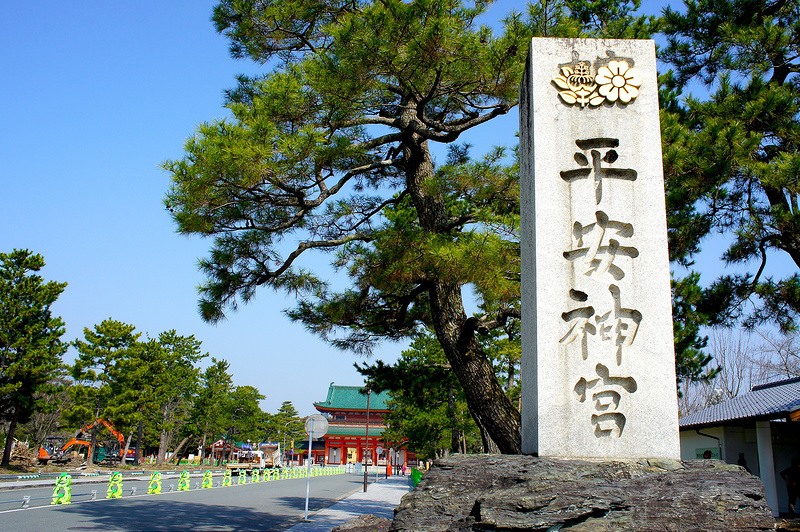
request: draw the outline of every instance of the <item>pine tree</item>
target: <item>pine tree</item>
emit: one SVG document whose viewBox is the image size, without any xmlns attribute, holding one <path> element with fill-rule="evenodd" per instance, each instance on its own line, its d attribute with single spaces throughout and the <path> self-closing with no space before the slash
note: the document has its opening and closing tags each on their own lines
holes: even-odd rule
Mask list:
<svg viewBox="0 0 800 532">
<path fill-rule="evenodd" d="M 117 401 L 125 389 L 123 374 L 126 360 L 130 359 L 141 333 L 135 332 L 135 326 L 108 318 L 91 328 L 84 328 L 84 340 L 75 340 L 73 343 L 79 354 L 69 371 L 75 382 L 70 391 L 73 402 L 66 416 L 76 427 L 92 424 L 90 442 L 93 456 L 89 457 L 91 463 L 97 450 L 97 434 L 100 427 L 94 422 L 98 419 L 102 418 L 116 424 L 117 410 L 126 406 Z"/>
<path fill-rule="evenodd" d="M 8 254 L 0 252 L 0 413 L 9 424 L 6 437 L 5 448 L 1 465 L 8 467 L 16 430 L 19 424 L 27 422 L 33 413 L 42 408 L 39 401 L 43 392 L 50 391 L 57 378 L 63 374 L 61 358 L 69 345 L 60 341 L 65 331 L 63 320 L 52 315 L 50 307 L 65 289 L 67 283 L 47 282 L 37 274 L 45 265 L 43 257 L 26 250 L 15 250 Z"/>
<path fill-rule="evenodd" d="M 159 448 L 157 454 L 157 464 L 163 464 L 166 458 L 166 453 L 181 428 L 188 422 L 190 409 L 199 385 L 199 369 L 194 365 L 208 354 L 202 353 L 201 344 L 193 335 L 187 336 L 178 335 L 174 329 L 159 334 L 149 351 L 150 355 L 147 367 L 150 378 L 154 384 L 149 401 L 155 406 L 153 413 L 154 425 L 159 431 Z"/>
<path fill-rule="evenodd" d="M 233 434 L 243 441 L 250 440 L 257 443 L 262 435 L 259 429 L 260 423 L 264 416 L 259 404 L 265 397 L 257 388 L 247 385 L 237 386 L 232 390 L 229 396 L 227 408 L 228 423 L 233 427 Z"/>
<path fill-rule="evenodd" d="M 707 316 L 709 325 L 777 323 L 785 331 L 795 329 L 800 305 L 800 275 L 791 272 L 780 278 L 764 273 L 768 262 L 779 255 L 788 256 L 796 266 L 800 266 L 800 211 L 798 205 L 800 162 L 800 43 L 800 4 L 795 0 L 688 0 L 684 14 L 668 8 L 664 15 L 664 30 L 670 40 L 661 57 L 674 64 L 675 72 L 666 88 L 678 92 L 692 80 L 708 84 L 712 92 L 706 100 L 689 97 L 682 104 L 674 99 L 666 110 L 662 124 L 665 140 L 665 176 L 667 180 L 671 250 L 674 258 L 690 266 L 705 237 L 718 232 L 728 236 L 732 242 L 721 258 L 726 264 L 741 266 L 747 272 L 725 275 L 714 281 L 696 301 L 695 310 Z"/>
<path fill-rule="evenodd" d="M 225 403 L 233 388 L 232 376 L 228 371 L 230 363 L 225 360 L 218 360 L 212 357 L 211 365 L 204 370 L 200 378 L 200 384 L 197 396 L 192 407 L 191 419 L 197 431 L 201 436 L 201 459 L 205 457 L 205 450 L 208 437 L 212 437 L 212 442 L 225 431 L 227 425 L 224 413 Z"/>
<path fill-rule="evenodd" d="M 279 443 L 285 446 L 290 445 L 292 441 L 302 439 L 305 433 L 303 422 L 299 416 L 298 412 L 291 401 L 283 401 L 276 414 L 269 414 L 265 415 L 265 424 L 266 440 Z M 281 451 L 285 453 L 286 449 L 284 447 Z"/>
<path fill-rule="evenodd" d="M 300 295 L 299 305 L 288 314 L 336 346 L 368 354 L 377 341 L 407 339 L 424 327 L 434 331 L 452 370 L 460 382 L 475 420 L 504 453 L 520 453 L 520 415 L 507 396 L 475 334 L 495 327 L 519 315 L 518 179 L 503 163 L 503 152 L 495 151 L 475 163 L 466 160 L 466 147 L 453 146 L 447 167 L 436 167 L 431 146 L 454 144 L 462 134 L 514 109 L 530 36 L 537 35 L 576 37 L 584 30 L 610 37 L 615 30 L 632 37 L 651 30 L 650 24 L 623 24 L 627 11 L 613 12 L 602 28 L 585 28 L 565 16 L 580 4 L 542 0 L 528 10 L 528 17 L 509 13 L 499 34 L 477 23 L 490 2 L 450 0 L 312 0 L 222 0 L 213 13 L 217 29 L 229 38 L 233 57 L 249 58 L 270 68 L 272 72 L 255 78 L 242 77 L 238 86 L 227 92 L 227 105 L 234 118 L 206 124 L 186 143 L 184 159 L 165 163 L 173 182 L 165 202 L 183 233 L 215 237 L 211 255 L 200 263 L 207 279 L 201 290 L 200 312 L 206 320 L 217 321 L 264 285 Z M 314 251 L 331 255 L 333 266 L 350 277 L 351 287 L 337 293 L 322 277 L 301 267 L 299 262 Z M 495 312 L 475 319 L 465 313 L 462 287 L 473 285 L 478 298 L 494 302 Z"/>
</svg>

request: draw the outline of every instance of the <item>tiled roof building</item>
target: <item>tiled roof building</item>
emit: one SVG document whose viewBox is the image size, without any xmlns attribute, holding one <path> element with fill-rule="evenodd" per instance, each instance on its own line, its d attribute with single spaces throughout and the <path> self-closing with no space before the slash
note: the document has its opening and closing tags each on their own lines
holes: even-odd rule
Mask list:
<svg viewBox="0 0 800 532">
<path fill-rule="evenodd" d="M 347 409 L 366 410 L 366 394 L 363 386 L 343 386 L 330 383 L 326 401 L 314 403 L 314 406 L 321 411 L 327 411 Z M 389 410 L 387 403 L 390 398 L 388 392 L 377 393 L 373 392 L 370 395 L 370 410 L 388 412 Z"/>
<path fill-rule="evenodd" d="M 684 460 L 710 456 L 734 464 L 742 465 L 761 478 L 764 483 L 768 502 L 776 515 L 781 511 L 788 510 L 786 486 L 783 481 L 778 481 L 780 472 L 789 467 L 792 458 L 800 458 L 800 378 L 795 377 L 752 387 L 751 391 L 684 417 L 680 419 L 681 455 Z"/>
<path fill-rule="evenodd" d="M 365 394 L 363 386 L 343 386 L 330 383 L 326 401 L 314 403 L 315 408 L 327 417 L 329 424 L 327 433 L 324 437 L 325 443 L 324 463 L 331 464 L 363 463 L 366 454 L 368 464 L 384 465 L 389 463 L 403 465 L 414 465 L 417 461 L 412 453 L 407 453 L 404 447 L 398 451 L 396 456 L 391 456 L 387 449 L 401 447 L 397 442 L 386 442 L 383 438 L 386 428 L 384 417 L 390 410 L 388 404 L 390 397 L 388 392 Z M 382 454 L 377 452 L 379 447 L 385 448 Z"/>
<path fill-rule="evenodd" d="M 797 377 L 752 387 L 751 391 L 680 419 L 680 426 L 688 428 L 698 428 L 706 426 L 723 424 L 730 421 L 739 421 L 747 419 L 758 420 L 770 420 L 783 417 L 784 418 L 797 420 L 800 415 L 800 377 Z"/>
</svg>

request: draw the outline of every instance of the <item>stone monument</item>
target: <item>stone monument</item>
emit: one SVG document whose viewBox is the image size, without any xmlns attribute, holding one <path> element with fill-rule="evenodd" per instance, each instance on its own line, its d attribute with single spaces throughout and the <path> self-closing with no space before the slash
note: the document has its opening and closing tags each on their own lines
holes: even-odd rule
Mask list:
<svg viewBox="0 0 800 532">
<path fill-rule="evenodd" d="M 532 43 L 521 91 L 522 339 L 522 452 L 539 456 L 459 455 L 437 460 L 412 492 L 403 497 L 388 532 L 466 532 L 547 530 L 624 532 L 687 531 L 722 532 L 766 532 L 776 527 L 759 480 L 740 467 L 715 460 L 680 461 L 670 287 L 654 42 L 640 41 L 535 38 Z"/>
<path fill-rule="evenodd" d="M 437 460 L 413 491 L 403 497 L 390 526 L 359 520 L 350 529 L 356 531 L 420 532 L 555 531 L 654 532 L 658 531 L 763 532 L 776 529 L 760 480 L 740 467 L 715 460 L 680 461 L 670 287 L 654 42 L 638 41 L 535 38 L 532 43 L 521 91 L 522 337 L 522 452 L 539 456 L 457 455 Z"/>
<path fill-rule="evenodd" d="M 680 458 L 666 221 L 654 42 L 650 40 L 532 39 L 520 99 L 522 255 L 522 452 L 551 457 L 607 459 Z"/>
</svg>

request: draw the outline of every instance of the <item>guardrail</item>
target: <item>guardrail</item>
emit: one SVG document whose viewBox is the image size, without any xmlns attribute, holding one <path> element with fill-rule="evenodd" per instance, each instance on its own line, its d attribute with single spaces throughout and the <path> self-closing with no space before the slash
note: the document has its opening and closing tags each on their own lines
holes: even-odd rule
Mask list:
<svg viewBox="0 0 800 532">
<path fill-rule="evenodd" d="M 0 481 L 9 480 L 22 480 L 35 479 L 58 478 L 62 473 L 31 473 L 33 474 L 13 475 L 0 475 Z M 99 471 L 101 472 L 82 472 L 70 473 L 74 476 L 79 477 L 94 477 L 106 475 L 110 475 L 112 472 Z M 140 471 L 120 472 L 125 476 L 139 476 L 151 474 L 154 471 L 146 470 Z M 162 472 L 162 474 L 175 474 L 179 471 L 175 470 L 173 471 Z"/>
<path fill-rule="evenodd" d="M 308 470 L 303 467 L 293 467 L 258 470 L 250 470 L 249 476 L 251 480 L 248 483 L 248 470 L 239 471 L 239 483 L 230 483 L 230 470 L 209 470 L 192 474 L 187 471 L 181 472 L 179 478 L 172 478 L 181 481 L 177 486 L 173 483 L 168 485 L 168 490 L 160 491 L 163 475 L 177 475 L 179 471 L 151 472 L 151 488 L 157 474 L 158 489 L 148 489 L 146 495 L 182 491 L 193 491 L 213 488 L 230 487 L 236 485 L 262 483 L 287 479 L 305 478 Z M 18 504 L 21 509 L 31 508 L 31 501 L 52 499 L 50 504 L 56 505 L 97 500 L 97 488 L 88 493 L 72 494 L 72 475 L 65 473 L 53 475 L 30 475 L 24 477 L 31 478 L 57 477 L 52 497 L 40 497 L 24 496 L 20 499 L 0 500 L 0 511 L 7 504 Z M 109 476 L 109 483 L 106 498 L 122 498 L 126 496 L 136 496 L 137 487 L 124 489 L 124 479 L 120 474 L 106 473 L 91 473 L 78 476 Z M 344 466 L 331 467 L 316 466 L 310 469 L 312 476 L 320 476 L 347 473 Z M 128 476 L 144 476 L 147 471 L 128 473 Z M 24 475 L 19 475 L 8 479 L 15 479 Z M 215 477 L 221 477 L 217 483 Z M 196 480 L 193 484 L 190 477 Z"/>
</svg>

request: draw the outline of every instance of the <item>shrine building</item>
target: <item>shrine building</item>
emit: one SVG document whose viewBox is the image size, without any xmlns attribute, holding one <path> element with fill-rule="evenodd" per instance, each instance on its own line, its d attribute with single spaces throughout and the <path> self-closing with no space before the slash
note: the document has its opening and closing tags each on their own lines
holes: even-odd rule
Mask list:
<svg viewBox="0 0 800 532">
<path fill-rule="evenodd" d="M 324 451 L 325 463 L 331 465 L 341 465 L 351 463 L 362 463 L 366 452 L 368 465 L 418 466 L 415 454 L 396 442 L 388 442 L 383 438 L 387 427 L 383 417 L 391 411 L 386 403 L 391 399 L 388 392 L 370 392 L 369 397 L 369 411 L 367 407 L 368 397 L 366 393 L 362 393 L 363 386 L 341 386 L 330 383 L 326 401 L 314 403 L 315 408 L 329 420 L 328 432 L 324 437 L 325 446 Z M 383 448 L 383 452 L 378 453 L 377 448 Z M 389 452 L 394 447 L 398 452 Z M 367 438 L 367 425 L 369 433 Z"/>
</svg>

